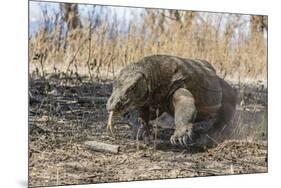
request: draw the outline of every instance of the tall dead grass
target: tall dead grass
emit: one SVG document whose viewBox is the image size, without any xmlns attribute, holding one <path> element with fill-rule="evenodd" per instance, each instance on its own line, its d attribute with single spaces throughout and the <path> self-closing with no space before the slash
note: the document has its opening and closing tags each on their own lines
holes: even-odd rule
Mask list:
<svg viewBox="0 0 281 188">
<path fill-rule="evenodd" d="M 38 70 L 42 75 L 44 71 L 51 72 L 57 70 L 59 66 L 62 72 L 74 72 L 88 75 L 91 79 L 100 77 L 102 71 L 106 72 L 107 76 L 111 75 L 115 76 L 117 70 L 146 56 L 154 54 L 167 54 L 190 58 L 200 58 L 208 60 L 212 64 L 213 64 L 221 76 L 237 77 L 241 78 L 248 77 L 255 79 L 266 79 L 267 69 L 267 47 L 263 31 L 255 34 L 248 34 L 247 28 L 249 23 L 249 16 L 241 15 L 214 13 L 204 13 L 188 11 L 159 10 L 155 9 L 145 9 L 141 15 L 132 14 L 127 30 L 125 22 L 118 20 L 114 14 L 108 12 L 102 15 L 109 19 L 104 19 L 101 23 L 97 24 L 93 18 L 99 16 L 95 11 L 95 6 L 89 14 L 88 18 L 83 18 L 83 27 L 70 31 L 64 32 L 63 27 L 64 22 L 62 18 L 62 11 L 50 17 L 48 13 L 44 13 L 42 23 L 38 32 L 29 38 L 30 71 Z M 54 21 L 54 28 L 50 29 L 45 22 Z M 42 57 L 39 62 L 36 56 Z"/>
</svg>

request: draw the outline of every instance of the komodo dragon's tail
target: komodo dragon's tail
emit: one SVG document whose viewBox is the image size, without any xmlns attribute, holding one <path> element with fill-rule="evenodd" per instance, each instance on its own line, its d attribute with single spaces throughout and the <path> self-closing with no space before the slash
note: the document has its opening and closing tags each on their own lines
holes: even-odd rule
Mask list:
<svg viewBox="0 0 281 188">
<path fill-rule="evenodd" d="M 233 126 L 231 122 L 232 119 L 235 113 L 237 100 L 237 94 L 235 90 L 225 81 L 222 79 L 220 79 L 220 81 L 223 91 L 222 105 L 218 113 L 218 120 L 215 125 L 217 131 L 216 131 L 219 135 L 216 136 L 220 137 L 225 138 L 230 136 Z"/>
</svg>

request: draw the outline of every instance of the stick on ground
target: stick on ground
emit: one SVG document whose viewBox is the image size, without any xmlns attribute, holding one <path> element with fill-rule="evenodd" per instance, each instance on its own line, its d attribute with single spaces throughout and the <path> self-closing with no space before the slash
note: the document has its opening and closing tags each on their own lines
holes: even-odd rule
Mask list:
<svg viewBox="0 0 281 188">
<path fill-rule="evenodd" d="M 100 142 L 94 141 L 87 141 L 86 140 L 85 145 L 88 147 L 93 150 L 98 151 L 105 152 L 118 153 L 119 151 L 119 146 L 117 145 L 113 145 Z"/>
</svg>

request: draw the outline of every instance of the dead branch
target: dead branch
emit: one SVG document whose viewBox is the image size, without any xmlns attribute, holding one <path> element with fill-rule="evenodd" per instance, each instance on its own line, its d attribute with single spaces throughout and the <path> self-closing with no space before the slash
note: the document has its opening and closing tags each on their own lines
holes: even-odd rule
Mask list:
<svg viewBox="0 0 281 188">
<path fill-rule="evenodd" d="M 121 148 L 117 145 L 113 145 L 100 142 L 92 141 L 86 141 L 85 144 L 86 146 L 95 151 L 108 152 L 114 153 L 118 153 L 119 152 L 119 148 Z"/>
</svg>

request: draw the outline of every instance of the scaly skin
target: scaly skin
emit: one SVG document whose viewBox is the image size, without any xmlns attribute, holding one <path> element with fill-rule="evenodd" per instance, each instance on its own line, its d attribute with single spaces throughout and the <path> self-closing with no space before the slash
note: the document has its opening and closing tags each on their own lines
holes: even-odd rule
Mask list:
<svg viewBox="0 0 281 188">
<path fill-rule="evenodd" d="M 195 60 L 165 55 L 152 55 L 144 58 L 137 62 L 126 67 L 121 71 L 114 84 L 113 92 L 107 103 L 107 110 L 114 111 L 114 114 L 122 114 L 133 109 L 138 109 L 145 135 L 151 134 L 150 120 L 155 118 L 155 109 L 159 109 L 159 116 L 165 111 L 174 117 L 176 129 L 170 140 L 172 144 L 188 145 L 197 142 L 216 136 L 216 138 L 211 141 L 218 140 L 218 135 L 230 122 L 235 111 L 236 99 L 236 95 L 234 89 L 223 80 L 217 76 L 214 68 L 206 60 Z"/>
</svg>

